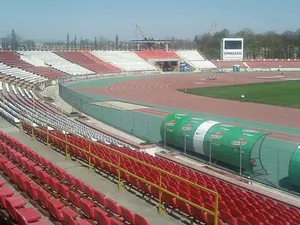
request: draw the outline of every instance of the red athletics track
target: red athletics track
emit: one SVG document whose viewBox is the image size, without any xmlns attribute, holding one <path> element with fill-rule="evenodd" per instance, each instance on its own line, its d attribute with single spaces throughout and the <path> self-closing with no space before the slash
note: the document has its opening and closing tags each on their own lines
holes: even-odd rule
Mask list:
<svg viewBox="0 0 300 225">
<path fill-rule="evenodd" d="M 264 79 L 260 79 L 256 77 L 267 77 L 280 76 L 280 73 L 263 73 L 253 73 L 223 74 L 219 75 L 220 80 L 201 80 L 215 75 L 191 74 L 185 74 L 170 76 L 155 76 L 148 78 L 119 82 L 109 85 L 104 88 L 100 87 L 94 88 L 76 89 L 76 91 L 107 96 L 114 98 L 124 99 L 152 104 L 177 108 L 200 112 L 250 120 L 279 125 L 300 128 L 300 110 L 298 109 L 280 107 L 255 103 L 251 103 L 229 100 L 217 99 L 186 94 L 175 90 L 179 89 L 212 86 L 231 85 L 247 83 L 258 83 L 272 81 L 279 81 L 281 78 Z M 300 73 L 286 73 L 284 78 L 300 78 Z M 163 112 L 159 113 L 154 113 L 155 110 L 148 109 L 148 113 L 159 114 L 163 114 Z"/>
</svg>

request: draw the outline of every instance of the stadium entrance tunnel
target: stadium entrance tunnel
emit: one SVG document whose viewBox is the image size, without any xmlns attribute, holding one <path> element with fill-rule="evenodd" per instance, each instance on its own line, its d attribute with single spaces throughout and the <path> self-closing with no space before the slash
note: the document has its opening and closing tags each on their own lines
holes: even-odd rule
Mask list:
<svg viewBox="0 0 300 225">
<path fill-rule="evenodd" d="M 266 174 L 267 172 L 261 162 L 261 147 L 268 133 L 260 131 L 252 130 L 245 128 L 214 121 L 191 117 L 185 114 L 173 113 L 167 116 L 163 121 L 161 125 L 160 132 L 163 143 L 167 145 L 174 146 L 180 149 L 206 156 L 211 161 L 215 161 L 223 163 L 236 168 L 241 168 L 245 172 L 250 172 L 251 175 Z"/>
</svg>

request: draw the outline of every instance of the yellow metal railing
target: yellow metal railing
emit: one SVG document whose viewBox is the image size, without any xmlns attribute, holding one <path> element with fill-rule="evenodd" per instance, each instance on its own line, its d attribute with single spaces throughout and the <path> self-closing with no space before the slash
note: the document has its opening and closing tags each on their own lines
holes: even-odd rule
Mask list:
<svg viewBox="0 0 300 225">
<path fill-rule="evenodd" d="M 82 148 L 69 142 L 68 135 L 61 135 L 65 138 L 61 138 L 49 132 L 48 127 L 46 127 L 46 131 L 42 129 L 29 125 L 22 121 L 20 128 L 21 131 L 26 130 L 30 132 L 32 137 L 38 137 L 44 140 L 47 146 L 51 146 L 51 137 L 65 145 L 65 149 L 59 149 L 65 151 L 66 158 L 70 158 L 70 153 L 68 149 L 70 147 L 80 152 L 87 154 L 88 158 L 88 166 L 89 170 L 93 170 L 92 158 L 99 161 L 116 169 L 117 170 L 118 186 L 119 190 L 123 186 L 123 182 L 121 178 L 121 172 L 125 173 L 144 183 L 145 183 L 159 190 L 158 205 L 158 209 L 159 213 L 164 211 L 163 205 L 162 194 L 165 193 L 193 207 L 203 211 L 210 215 L 214 217 L 214 225 L 218 225 L 218 218 L 219 204 L 218 206 L 219 197 L 218 193 L 214 191 L 199 185 L 188 180 L 161 169 L 124 153 L 97 142 L 92 142 L 91 140 L 81 137 L 77 136 L 88 143 L 87 149 Z M 187 184 L 195 188 L 199 188 L 200 190 L 205 191 L 214 196 L 214 211 L 205 208 L 179 196 L 163 188 L 162 179 L 163 175 L 167 175 Z M 121 157 L 126 158 L 144 166 L 152 169 L 158 172 L 159 176 L 159 183 L 158 185 L 138 176 L 122 167 L 121 161 Z M 117 154 L 117 164 L 112 163 L 96 155 L 91 152 L 91 144 L 95 144 L 103 149 L 111 151 Z"/>
</svg>

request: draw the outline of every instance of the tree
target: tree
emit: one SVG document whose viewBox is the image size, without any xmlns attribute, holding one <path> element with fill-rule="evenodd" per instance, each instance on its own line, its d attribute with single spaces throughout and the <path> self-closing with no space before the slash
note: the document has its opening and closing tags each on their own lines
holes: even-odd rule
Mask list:
<svg viewBox="0 0 300 225">
<path fill-rule="evenodd" d="M 13 51 L 17 51 L 18 49 L 19 44 L 17 38 L 17 36 L 14 29 L 13 28 L 11 35 L 11 48 Z"/>
<path fill-rule="evenodd" d="M 69 34 L 67 32 L 67 50 L 70 50 L 69 41 Z"/>
<path fill-rule="evenodd" d="M 75 34 L 74 45 L 74 50 L 77 50 L 77 36 Z"/>
<path fill-rule="evenodd" d="M 97 38 L 95 36 L 94 41 L 94 50 L 98 50 Z"/>
<path fill-rule="evenodd" d="M 118 48 L 119 46 L 119 38 L 118 33 L 115 37 L 115 47 Z"/>
</svg>

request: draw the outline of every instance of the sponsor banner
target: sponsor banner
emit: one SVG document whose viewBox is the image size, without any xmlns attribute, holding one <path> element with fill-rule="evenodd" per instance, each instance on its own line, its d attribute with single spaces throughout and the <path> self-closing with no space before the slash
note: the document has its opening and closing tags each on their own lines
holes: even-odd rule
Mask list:
<svg viewBox="0 0 300 225">
<path fill-rule="evenodd" d="M 214 134 L 210 135 L 210 138 L 214 140 L 218 140 L 222 138 L 223 134 L 222 132 L 217 132 Z"/>
<path fill-rule="evenodd" d="M 239 151 L 240 149 L 240 147 L 242 147 L 246 145 L 247 143 L 247 142 L 246 138 L 240 138 L 240 139 L 232 141 L 231 144 L 232 147 L 234 151 Z"/>
<path fill-rule="evenodd" d="M 224 50 L 222 55 L 222 59 L 225 60 L 243 60 L 243 50 Z"/>
</svg>

